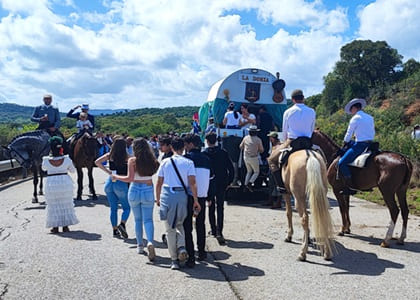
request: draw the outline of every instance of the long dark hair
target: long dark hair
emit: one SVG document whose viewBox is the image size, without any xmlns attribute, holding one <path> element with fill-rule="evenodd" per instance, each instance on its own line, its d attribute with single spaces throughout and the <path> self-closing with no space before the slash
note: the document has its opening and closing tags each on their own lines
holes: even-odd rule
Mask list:
<svg viewBox="0 0 420 300">
<path fill-rule="evenodd" d="M 141 176 L 151 176 L 156 173 L 156 172 L 159 167 L 159 163 L 156 159 L 154 154 L 152 151 L 151 147 L 146 139 L 142 138 L 138 138 L 133 141 L 133 151 L 136 158 L 136 172 Z"/>
<path fill-rule="evenodd" d="M 124 165 L 127 161 L 128 156 L 127 154 L 126 145 L 126 141 L 122 138 L 118 138 L 113 142 L 109 156 L 109 160 L 114 162 L 115 164 L 119 166 Z"/>
</svg>

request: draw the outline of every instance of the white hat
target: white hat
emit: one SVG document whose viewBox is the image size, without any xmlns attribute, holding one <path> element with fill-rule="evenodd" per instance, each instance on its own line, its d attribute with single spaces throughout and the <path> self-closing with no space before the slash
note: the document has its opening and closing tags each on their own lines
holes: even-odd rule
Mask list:
<svg viewBox="0 0 420 300">
<path fill-rule="evenodd" d="M 365 99 L 357 98 L 355 98 L 353 99 L 347 103 L 344 109 L 347 114 L 351 114 L 351 112 L 350 110 L 352 106 L 360 102 L 362 109 L 366 106 L 366 102 Z"/>
<path fill-rule="evenodd" d="M 82 104 L 81 107 L 82 110 L 89 110 L 89 105 L 87 104 Z"/>
<path fill-rule="evenodd" d="M 249 131 L 260 131 L 260 129 L 258 129 L 256 125 L 251 125 L 246 129 Z"/>
</svg>

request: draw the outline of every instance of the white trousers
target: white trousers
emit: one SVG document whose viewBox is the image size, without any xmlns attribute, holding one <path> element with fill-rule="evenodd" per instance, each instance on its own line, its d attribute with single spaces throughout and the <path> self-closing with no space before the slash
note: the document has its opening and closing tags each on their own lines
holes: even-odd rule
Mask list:
<svg viewBox="0 0 420 300">
<path fill-rule="evenodd" d="M 259 172 L 259 162 L 258 157 L 246 157 L 245 155 L 244 160 L 247 171 L 247 173 L 245 179 L 245 185 L 247 185 L 249 183 L 254 183 L 254 181 L 258 178 Z"/>
</svg>

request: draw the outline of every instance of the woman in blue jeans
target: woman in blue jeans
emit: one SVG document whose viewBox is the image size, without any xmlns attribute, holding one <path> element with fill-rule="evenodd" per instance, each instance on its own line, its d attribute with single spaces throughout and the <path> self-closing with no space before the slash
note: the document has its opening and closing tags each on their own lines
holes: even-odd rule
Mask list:
<svg viewBox="0 0 420 300">
<path fill-rule="evenodd" d="M 128 238 L 128 236 L 125 225 L 130 213 L 130 207 L 128 203 L 128 184 L 119 180 L 113 180 L 110 176 L 107 180 L 104 188 L 110 207 L 110 218 L 113 229 L 113 237 L 120 237 L 121 234 L 124 238 Z M 121 176 L 127 174 L 127 162 L 128 156 L 126 150 L 126 144 L 125 140 L 121 138 L 116 140 L 113 144 L 110 152 L 103 155 L 96 160 L 95 163 L 98 167 L 110 175 L 117 174 Z M 118 203 L 121 204 L 123 211 L 120 224 L 118 226 Z M 107 161 L 109 162 L 109 169 L 105 168 L 103 163 Z"/>
<path fill-rule="evenodd" d="M 112 175 L 113 179 L 131 183 L 128 194 L 128 200 L 135 219 L 135 228 L 137 243 L 137 251 L 140 255 L 144 253 L 143 236 L 143 225 L 146 233 L 148 257 L 151 262 L 155 257 L 155 251 L 153 243 L 154 237 L 153 210 L 155 200 L 153 190 L 152 175 L 155 174 L 159 166 L 159 162 L 157 161 L 147 140 L 142 138 L 133 141 L 133 147 L 134 157 L 129 158 L 128 163 L 128 171 L 127 176 Z"/>
</svg>

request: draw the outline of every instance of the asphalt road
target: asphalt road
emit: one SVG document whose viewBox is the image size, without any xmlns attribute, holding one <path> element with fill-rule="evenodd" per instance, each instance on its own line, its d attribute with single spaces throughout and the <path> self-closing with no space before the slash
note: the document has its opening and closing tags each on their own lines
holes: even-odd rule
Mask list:
<svg viewBox="0 0 420 300">
<path fill-rule="evenodd" d="M 130 239 L 125 240 L 113 238 L 109 217 L 109 207 L 102 188 L 106 177 L 100 170 L 95 170 L 96 188 L 101 197 L 95 202 L 86 195 L 76 203 L 76 213 L 81 223 L 71 227 L 72 232 L 53 235 L 45 225 L 45 205 L 31 203 L 32 181 L 0 187 L 0 299 L 254 299 L 420 299 L 420 218 L 411 215 L 405 246 L 397 246 L 394 240 L 390 248 L 386 249 L 379 247 L 389 221 L 389 214 L 386 208 L 355 198 L 351 200 L 352 235 L 335 239 L 338 252 L 332 261 L 324 261 L 315 249 L 310 248 L 306 263 L 297 261 L 302 235 L 299 217 L 294 213 L 295 234 L 292 243 L 285 243 L 286 219 L 284 210 L 271 210 L 261 205 L 263 200 L 230 202 L 225 208 L 225 237 L 228 243 L 221 247 L 212 236 L 207 238 L 208 260 L 200 263 L 193 269 L 169 270 L 170 259 L 167 250 L 160 240 L 164 225 L 158 220 L 158 209 L 154 210 L 155 224 L 155 238 L 157 242 L 157 257 L 155 263 L 149 263 L 146 256 L 137 254 L 133 219 L 130 215 L 127 227 Z M 341 221 L 336 201 L 331 199 L 331 212 L 338 232 Z M 401 226 L 399 219 L 394 235 L 400 234 Z"/>
</svg>

